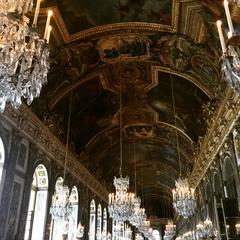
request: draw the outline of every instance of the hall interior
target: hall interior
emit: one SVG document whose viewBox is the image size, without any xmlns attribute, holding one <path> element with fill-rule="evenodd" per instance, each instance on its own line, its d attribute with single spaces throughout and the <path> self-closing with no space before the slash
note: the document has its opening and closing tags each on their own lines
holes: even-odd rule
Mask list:
<svg viewBox="0 0 240 240">
<path fill-rule="evenodd" d="M 239 58 L 240 0 L 75 0 L 0 0 L 0 178 L 0 240 L 145 240 L 157 240 L 240 239 L 240 135 L 239 131 L 240 103 L 240 62 Z"/>
</svg>

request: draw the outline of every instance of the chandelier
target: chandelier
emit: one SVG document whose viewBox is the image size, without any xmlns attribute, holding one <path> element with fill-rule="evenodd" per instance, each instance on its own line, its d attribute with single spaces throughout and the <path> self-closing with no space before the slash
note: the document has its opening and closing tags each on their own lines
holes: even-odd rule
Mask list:
<svg viewBox="0 0 240 240">
<path fill-rule="evenodd" d="M 120 81 L 120 94 L 119 92 L 120 98 L 120 122 L 119 126 L 120 134 L 120 160 L 119 173 L 120 177 L 118 178 L 114 176 L 114 180 L 113 184 L 115 188 L 116 192 L 114 193 L 110 193 L 109 196 L 109 201 L 108 208 L 110 217 L 114 220 L 120 223 L 124 222 L 125 221 L 130 220 L 133 214 L 135 197 L 135 194 L 133 193 L 128 192 L 129 186 L 129 177 L 127 176 L 124 178 L 122 175 L 123 143 L 123 133 L 122 128 L 123 130 L 122 111 L 122 84 Z"/>
<path fill-rule="evenodd" d="M 175 225 L 172 223 L 174 222 L 169 220 L 167 225 L 166 226 L 164 238 L 165 240 L 169 240 L 173 239 L 174 235 L 175 237 L 176 231 L 176 225 Z"/>
<path fill-rule="evenodd" d="M 141 226 L 146 219 L 145 209 L 144 208 L 140 208 L 141 202 L 141 201 L 140 197 L 135 197 L 134 202 L 133 214 L 129 221 L 132 225 L 137 227 Z"/>
<path fill-rule="evenodd" d="M 222 23 L 219 19 L 217 22 L 217 27 L 222 50 L 221 64 L 221 68 L 224 78 L 228 84 L 236 93 L 240 93 L 240 66 L 239 51 L 238 47 L 239 43 L 239 37 L 234 30 L 230 13 L 229 6 L 229 2 L 226 0 L 224 0 L 224 7 L 228 25 L 229 31 L 227 35 L 228 37 L 227 43 L 225 43 L 224 35 L 223 32 L 222 27 Z M 239 0 L 235 1 L 238 5 L 240 2 Z"/>
<path fill-rule="evenodd" d="M 67 220 L 71 213 L 71 210 L 69 196 L 69 188 L 61 183 L 60 183 L 56 185 L 56 187 L 55 192 L 52 198 L 52 203 L 50 209 L 50 213 L 52 216 L 53 220 L 62 221 L 67 221 Z"/>
<path fill-rule="evenodd" d="M 119 178 L 115 177 L 114 176 L 114 181 L 113 185 L 115 186 L 116 192 L 115 194 L 110 192 L 109 197 L 108 209 L 110 217 L 114 220 L 118 222 L 122 222 L 126 221 L 130 219 L 133 213 L 134 206 L 134 202 L 135 194 L 133 193 L 129 193 L 127 192 L 129 187 L 129 177 L 122 178 L 124 177 L 120 176 Z"/>
<path fill-rule="evenodd" d="M 64 173 L 63 180 L 58 184 L 56 184 L 56 187 L 55 192 L 52 198 L 52 203 L 50 209 L 50 215 L 51 213 L 53 219 L 59 221 L 67 221 L 72 211 L 71 202 L 70 203 L 69 192 L 69 187 L 65 185 L 64 186 L 64 182 L 66 174 L 66 170 L 68 155 L 69 136 L 70 128 L 71 117 L 72 105 L 72 92 L 71 94 L 69 104 L 69 111 L 67 129 L 67 134 L 66 149 L 65 156 L 64 169 Z"/>
<path fill-rule="evenodd" d="M 51 32 L 50 19 L 52 15 L 52 11 L 49 12 L 45 29 L 44 39 L 42 39 L 36 31 L 37 21 L 39 13 L 40 5 L 41 0 L 37 0 L 34 18 L 33 27 L 28 27 L 29 19 L 24 15 L 29 11 L 31 11 L 33 3 L 32 0 L 0 0 L 0 112 L 4 112 L 6 103 L 10 103 L 14 108 L 18 108 L 22 102 L 22 98 L 27 99 L 27 104 L 30 105 L 35 97 L 39 97 L 42 86 L 47 82 L 47 76 L 49 68 L 49 51 L 47 47 Z"/>
<path fill-rule="evenodd" d="M 189 231 L 189 232 L 184 233 L 181 238 L 183 240 L 191 240 L 195 239 L 195 235 L 193 231 Z"/>
<path fill-rule="evenodd" d="M 79 239 L 83 237 L 84 235 L 84 226 L 81 225 L 81 223 L 79 223 L 77 228 L 76 235 L 76 239 Z"/>
<path fill-rule="evenodd" d="M 213 225 L 211 220 L 207 219 L 202 223 L 204 224 L 197 224 L 196 229 L 196 233 L 199 239 L 204 239 L 210 237 L 216 236 L 216 231 Z"/>
<path fill-rule="evenodd" d="M 234 0 L 232 1 L 238 5 L 239 8 L 240 6 L 240 0 Z"/>
<path fill-rule="evenodd" d="M 174 119 L 175 130 L 176 140 L 176 144 L 177 152 L 179 167 L 179 179 L 175 182 L 175 186 L 176 188 L 172 190 L 173 196 L 173 206 L 175 209 L 178 215 L 182 216 L 185 218 L 187 218 L 195 213 L 196 205 L 196 201 L 194 193 L 194 189 L 189 188 L 188 180 L 186 179 L 182 179 L 181 177 L 182 173 L 181 164 L 180 154 L 179 147 L 179 143 L 177 130 L 176 115 L 175 103 L 174 92 L 172 76 L 171 77 L 171 86 L 172 100 Z"/>
<path fill-rule="evenodd" d="M 196 201 L 194 191 L 194 189 L 190 188 L 189 189 L 189 185 L 187 179 L 183 179 L 179 178 L 175 183 L 176 188 L 172 190 L 173 194 L 173 205 L 178 215 L 182 216 L 185 218 L 187 218 L 195 213 L 196 205 Z"/>
</svg>

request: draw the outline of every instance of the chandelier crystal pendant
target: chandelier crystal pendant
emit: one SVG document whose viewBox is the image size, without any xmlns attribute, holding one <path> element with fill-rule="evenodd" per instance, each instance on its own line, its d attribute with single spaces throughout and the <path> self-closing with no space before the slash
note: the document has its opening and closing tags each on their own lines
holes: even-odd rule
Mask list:
<svg viewBox="0 0 240 240">
<path fill-rule="evenodd" d="M 172 190 L 173 194 L 173 205 L 178 215 L 182 216 L 185 218 L 187 218 L 191 216 L 195 213 L 196 207 L 196 201 L 194 191 L 194 189 L 190 188 L 189 189 L 189 185 L 187 179 L 183 179 L 179 178 L 176 182 L 175 184 L 176 188 Z"/>
<path fill-rule="evenodd" d="M 33 27 L 29 27 L 29 19 L 24 15 L 32 9 L 33 1 L 27 0 L 21 0 L 17 1 L 13 0 L 0 0 L 0 112 L 4 112 L 6 103 L 10 103 L 16 110 L 22 104 L 22 98 L 27 99 L 27 104 L 30 105 L 35 97 L 39 97 L 42 87 L 47 81 L 47 76 L 49 69 L 49 50 L 47 46 L 52 28 L 50 25 L 50 19 L 52 15 L 52 11 L 49 11 L 48 18 L 45 30 L 46 34 L 43 40 L 35 30 L 39 13 L 40 4 L 40 0 L 37 0 L 35 11 Z"/>
<path fill-rule="evenodd" d="M 174 222 L 169 220 L 167 225 L 166 225 L 164 237 L 164 240 L 169 240 L 173 239 L 174 235 L 175 237 L 176 231 L 176 225 L 175 225 L 172 223 Z"/>
<path fill-rule="evenodd" d="M 228 25 L 229 31 L 227 35 L 228 39 L 225 43 L 225 40 L 222 28 L 222 23 L 219 19 L 216 23 L 222 50 L 221 64 L 221 68 L 224 78 L 228 84 L 235 92 L 239 94 L 240 92 L 240 72 L 239 45 L 240 41 L 239 37 L 234 30 L 230 13 L 229 6 L 229 2 L 226 0 L 223 1 L 226 16 Z M 239 0 L 235 1 L 238 5 L 240 2 Z"/>
<path fill-rule="evenodd" d="M 53 219 L 57 221 L 68 221 L 68 217 L 70 216 L 72 212 L 72 208 L 70 200 L 70 194 L 69 196 L 70 191 L 68 186 L 64 184 L 64 182 L 66 175 L 66 171 L 68 156 L 69 137 L 70 127 L 71 118 L 72 104 L 72 92 L 71 94 L 69 104 L 69 111 L 68 120 L 67 133 L 66 150 L 65 154 L 64 171 L 63 181 L 59 184 L 56 184 L 56 187 L 55 192 L 52 198 L 52 201 L 50 209 L 50 215 L 51 213 Z"/>
</svg>

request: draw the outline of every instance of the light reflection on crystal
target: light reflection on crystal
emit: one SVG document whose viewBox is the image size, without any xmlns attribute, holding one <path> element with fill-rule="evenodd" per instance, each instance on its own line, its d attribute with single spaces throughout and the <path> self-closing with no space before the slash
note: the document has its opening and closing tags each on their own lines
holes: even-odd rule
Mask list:
<svg viewBox="0 0 240 240">
<path fill-rule="evenodd" d="M 5 107 L 8 102 L 15 108 L 19 108 L 22 102 L 22 98 L 27 99 L 27 104 L 30 105 L 35 97 L 39 97 L 42 86 L 47 82 L 47 76 L 49 68 L 49 51 L 45 44 L 45 40 L 41 39 L 37 33 L 33 29 L 28 26 L 28 19 L 22 13 L 25 1 L 22 0 L 16 1 L 11 0 L 1 1 L 0 2 L 0 112 L 4 111 Z"/>
<path fill-rule="evenodd" d="M 173 205 L 178 215 L 182 216 L 185 218 L 187 218 L 195 213 L 196 205 L 196 201 L 194 191 L 194 189 L 189 188 L 189 185 L 187 179 L 181 179 L 181 178 L 177 180 L 175 184 L 176 185 L 176 189 L 173 189 Z"/>
</svg>

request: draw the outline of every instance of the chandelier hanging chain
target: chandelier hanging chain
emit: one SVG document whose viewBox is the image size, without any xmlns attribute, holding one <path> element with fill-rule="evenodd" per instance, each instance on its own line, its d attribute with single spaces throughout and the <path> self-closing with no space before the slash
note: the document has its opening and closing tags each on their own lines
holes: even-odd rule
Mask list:
<svg viewBox="0 0 240 240">
<path fill-rule="evenodd" d="M 69 103 L 69 113 L 68 118 L 67 133 L 66 145 L 65 154 L 64 170 L 63 180 L 65 180 L 66 172 L 67 162 L 68 158 L 68 154 L 69 140 L 70 125 L 71 121 L 72 104 L 72 91 L 70 96 Z"/>
<path fill-rule="evenodd" d="M 119 174 L 121 178 L 122 174 L 122 170 L 123 158 L 123 134 L 122 130 L 123 126 L 123 121 L 122 106 L 122 82 L 120 79 L 120 161 Z"/>
<path fill-rule="evenodd" d="M 134 168 L 135 182 L 135 194 L 137 197 L 137 180 L 136 165 L 135 150 L 135 138 L 133 138 L 133 154 L 134 164 Z"/>
<path fill-rule="evenodd" d="M 179 142 L 177 130 L 176 115 L 175 102 L 174 91 L 173 82 L 172 75 L 170 75 L 171 85 L 171 91 L 172 99 L 173 111 L 174 117 L 175 133 L 176 137 L 177 151 L 178 156 L 179 168 L 179 173 L 180 179 L 182 174 L 181 163 L 180 155 L 179 146 Z"/>
</svg>

